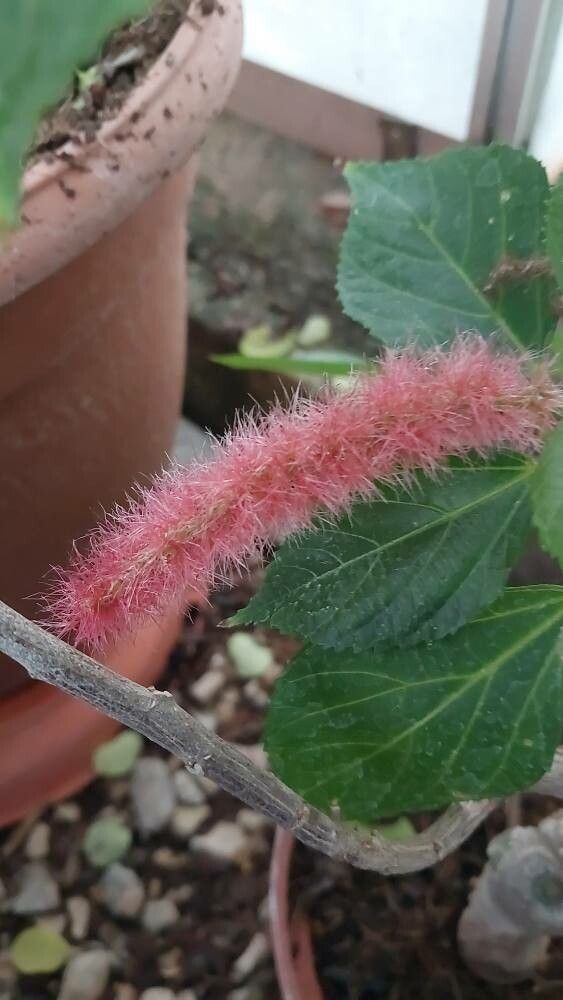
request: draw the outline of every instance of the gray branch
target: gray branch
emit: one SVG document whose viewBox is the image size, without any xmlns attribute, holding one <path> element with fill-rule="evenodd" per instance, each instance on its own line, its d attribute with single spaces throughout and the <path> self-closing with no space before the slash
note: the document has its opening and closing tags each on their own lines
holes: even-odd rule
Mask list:
<svg viewBox="0 0 563 1000">
<path fill-rule="evenodd" d="M 496 801 L 465 802 L 453 805 L 433 824 L 407 842 L 390 842 L 375 832 L 344 826 L 308 804 L 273 775 L 257 767 L 237 749 L 206 729 L 200 722 L 179 706 L 169 692 L 146 688 L 116 674 L 83 653 L 67 645 L 0 602 L 0 649 L 22 665 L 32 678 L 44 682 L 80 699 L 139 733 L 178 757 L 191 772 L 209 777 L 222 788 L 292 833 L 304 843 L 332 857 L 344 860 L 358 867 L 389 875 L 413 872 L 435 864 L 457 848 L 496 806 Z M 563 797 L 563 754 L 557 754 L 552 772 L 541 781 L 538 790 Z"/>
</svg>

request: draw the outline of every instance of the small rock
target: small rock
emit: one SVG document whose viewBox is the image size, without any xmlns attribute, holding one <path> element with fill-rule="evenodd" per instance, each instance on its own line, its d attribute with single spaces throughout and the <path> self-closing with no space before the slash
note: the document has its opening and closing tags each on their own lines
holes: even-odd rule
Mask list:
<svg viewBox="0 0 563 1000">
<path fill-rule="evenodd" d="M 316 346 L 329 340 L 332 332 L 330 320 L 325 315 L 315 315 L 310 316 L 305 322 L 298 334 L 297 341 L 298 345 L 305 348 Z"/>
<path fill-rule="evenodd" d="M 228 663 L 227 659 L 222 651 L 215 651 L 211 656 L 208 663 L 208 669 L 212 671 L 217 671 L 224 670 Z"/>
<path fill-rule="evenodd" d="M 265 934 L 258 932 L 253 937 L 246 948 L 237 959 L 233 965 L 231 972 L 232 978 L 235 983 L 239 983 L 245 980 L 261 962 L 265 960 L 270 953 L 270 948 L 268 940 Z"/>
<path fill-rule="evenodd" d="M 36 925 L 25 929 L 19 933 L 11 943 L 9 951 L 10 957 L 16 969 L 21 973 L 31 975 L 52 973 L 58 970 L 68 961 L 71 950 L 67 941 L 59 934 L 53 932 L 47 928 Z"/>
<path fill-rule="evenodd" d="M 240 827 L 248 833 L 258 833 L 271 826 L 272 822 L 270 819 L 251 809 L 247 808 L 242 808 L 237 812 L 236 821 Z"/>
<path fill-rule="evenodd" d="M 93 755 L 93 763 L 96 773 L 107 778 L 113 778 L 120 777 L 130 772 L 143 747 L 143 738 L 135 732 L 129 730 L 125 730 L 109 741 L 98 746 Z"/>
<path fill-rule="evenodd" d="M 186 902 L 192 898 L 194 894 L 194 890 L 192 886 L 186 883 L 181 884 L 168 890 L 168 897 L 177 903 L 182 904 Z"/>
<path fill-rule="evenodd" d="M 25 849 L 26 856 L 32 860 L 40 860 L 45 858 L 49 855 L 50 839 L 50 828 L 48 824 L 44 822 L 39 822 L 34 826 L 29 835 L 26 842 Z"/>
<path fill-rule="evenodd" d="M 109 866 L 105 871 L 98 884 L 102 901 L 110 912 L 115 916 L 132 918 L 137 916 L 143 904 L 145 895 L 143 884 L 136 872 L 117 861 Z"/>
<path fill-rule="evenodd" d="M 219 790 L 219 788 L 217 784 L 203 775 L 199 775 L 196 779 L 206 797 L 211 797 L 217 794 Z"/>
<path fill-rule="evenodd" d="M 207 804 L 193 806 L 178 806 L 175 810 L 172 819 L 171 827 L 174 834 L 178 837 L 184 839 L 190 838 L 209 816 L 212 812 Z"/>
<path fill-rule="evenodd" d="M 198 781 L 184 769 L 175 772 L 172 778 L 177 798 L 180 803 L 184 805 L 201 805 L 205 800 L 205 795 Z"/>
<path fill-rule="evenodd" d="M 9 955 L 5 952 L 0 952 L 0 1000 L 11 1000 L 16 995 L 15 990 L 17 975 L 15 967 Z"/>
<path fill-rule="evenodd" d="M 62 935 L 66 926 L 66 915 L 62 913 L 39 916 L 38 918 L 36 926 L 41 926 L 56 934 Z"/>
<path fill-rule="evenodd" d="M 22 915 L 40 914 L 48 912 L 56 908 L 60 901 L 60 891 L 58 886 L 46 866 L 41 861 L 33 861 L 23 866 L 19 874 L 18 883 L 18 893 L 11 899 L 10 906 L 12 912 Z"/>
<path fill-rule="evenodd" d="M 218 695 L 225 682 L 223 674 L 218 671 L 212 670 L 208 670 L 190 686 L 190 695 L 201 704 L 206 705 L 210 704 Z"/>
<path fill-rule="evenodd" d="M 184 954 L 182 948 L 176 947 L 161 954 L 158 959 L 158 965 L 160 973 L 163 979 L 178 979 L 182 972 Z"/>
<path fill-rule="evenodd" d="M 163 892 L 162 879 L 155 877 L 151 877 L 148 882 L 147 889 L 147 897 L 152 900 L 157 899 L 161 897 Z"/>
<path fill-rule="evenodd" d="M 69 930 L 71 937 L 78 941 L 83 939 L 87 936 L 89 928 L 91 916 L 91 904 L 87 898 L 79 896 L 73 896 L 68 898 L 67 903 L 67 910 L 69 918 Z"/>
<path fill-rule="evenodd" d="M 240 688 L 236 687 L 225 688 L 216 709 L 217 720 L 219 725 L 226 725 L 232 720 L 241 701 L 241 697 Z"/>
<path fill-rule="evenodd" d="M 258 680 L 252 679 L 245 684 L 243 690 L 244 694 L 250 703 L 255 707 L 261 709 L 266 707 L 269 701 L 269 696 Z"/>
<path fill-rule="evenodd" d="M 228 654 L 239 676 L 244 679 L 248 679 L 261 676 L 270 668 L 274 661 L 273 653 L 268 647 L 261 644 L 249 633 L 240 631 L 232 633 L 226 641 Z"/>
<path fill-rule="evenodd" d="M 259 930 L 250 941 L 242 953 L 233 965 L 231 972 L 233 982 L 240 983 L 250 975 L 258 965 L 266 959 L 270 953 L 270 947 L 267 936 Z"/>
<path fill-rule="evenodd" d="M 114 986 L 114 991 L 113 1000 L 138 1000 L 139 995 L 137 990 L 132 985 L 125 983 L 116 983 Z"/>
<path fill-rule="evenodd" d="M 163 898 L 149 901 L 145 905 L 142 917 L 142 921 L 143 925 L 147 931 L 157 934 L 175 924 L 179 918 L 179 912 L 177 907 L 173 900 L 164 896 Z"/>
<path fill-rule="evenodd" d="M 152 858 L 155 865 L 160 868 L 170 871 L 179 870 L 186 866 L 186 858 L 184 852 L 176 852 L 166 845 L 154 851 Z"/>
<path fill-rule="evenodd" d="M 141 994 L 139 1000 L 175 1000 L 175 995 L 172 990 L 164 987 L 154 987 L 146 990 Z"/>
<path fill-rule="evenodd" d="M 90 864 L 96 867 L 105 867 L 113 862 L 120 860 L 128 851 L 132 842 L 132 833 L 117 816 L 108 816 L 93 821 L 87 829 L 82 845 L 84 853 Z"/>
<path fill-rule="evenodd" d="M 100 949 L 78 953 L 71 958 L 64 971 L 60 990 L 58 996 L 58 1000 L 99 1000 L 106 988 L 108 983 L 112 964 L 112 956 L 110 952 Z"/>
<path fill-rule="evenodd" d="M 221 860 L 236 861 L 247 851 L 247 838 L 239 826 L 235 823 L 227 821 L 219 821 L 208 833 L 192 837 L 191 846 L 194 851 L 201 851 Z"/>
<path fill-rule="evenodd" d="M 130 789 L 130 784 L 129 780 L 114 779 L 108 784 L 107 791 L 111 802 L 117 804 L 122 803 L 129 797 Z"/>
<path fill-rule="evenodd" d="M 72 801 L 67 801 L 59 804 L 54 811 L 54 818 L 58 821 L 71 824 L 78 822 L 81 818 L 81 810 L 79 805 Z"/>
<path fill-rule="evenodd" d="M 165 762 L 161 758 L 153 757 L 144 757 L 137 762 L 134 768 L 131 789 L 133 808 L 138 828 L 143 834 L 151 834 L 159 831 L 164 828 L 170 819 L 175 805 L 175 796 L 171 776 Z"/>
<path fill-rule="evenodd" d="M 233 745 L 242 753 L 254 764 L 262 770 L 266 770 L 268 766 L 268 760 L 265 752 L 260 744 L 250 745 L 233 743 Z"/>
<path fill-rule="evenodd" d="M 206 711 L 199 711 L 193 713 L 194 717 L 207 729 L 212 732 L 216 732 L 218 725 L 218 720 L 214 712 Z"/>
</svg>

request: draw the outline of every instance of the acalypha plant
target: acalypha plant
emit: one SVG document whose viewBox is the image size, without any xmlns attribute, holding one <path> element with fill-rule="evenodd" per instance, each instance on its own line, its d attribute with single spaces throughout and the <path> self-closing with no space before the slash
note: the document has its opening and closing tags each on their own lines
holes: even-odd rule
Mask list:
<svg viewBox="0 0 563 1000">
<path fill-rule="evenodd" d="M 258 553 L 275 551 L 261 590 L 235 619 L 237 623 L 261 622 L 302 639 L 304 646 L 278 684 L 267 722 L 267 749 L 273 770 L 312 804 L 363 824 L 400 812 L 434 808 L 458 800 L 508 795 L 535 782 L 550 766 L 563 723 L 559 634 L 563 619 L 563 588 L 555 586 L 509 587 L 507 581 L 535 526 L 548 553 L 563 559 L 563 433 L 558 424 L 563 402 L 553 344 L 558 320 L 558 280 L 563 278 L 563 187 L 549 187 L 542 165 L 519 150 L 493 146 L 450 151 L 428 160 L 348 166 L 353 208 L 341 252 L 338 286 L 344 309 L 378 339 L 382 349 L 370 373 L 356 376 L 342 389 L 326 388 L 315 401 L 299 397 L 265 415 L 241 420 L 208 463 L 168 471 L 129 508 L 115 514 L 61 577 L 50 607 L 50 620 L 57 632 L 94 651 L 150 616 L 157 616 L 197 586 L 203 593 Z"/>
<path fill-rule="evenodd" d="M 502 798 L 531 787 L 563 797 L 562 755 L 556 751 L 563 727 L 562 659 L 563 585 L 510 586 L 510 573 L 528 544 L 538 544 L 563 565 L 563 394 L 559 384 L 558 325 L 563 285 L 563 184 L 549 185 L 543 166 L 520 150 L 494 145 L 448 151 L 430 159 L 347 167 L 353 203 L 339 263 L 338 288 L 344 310 L 377 340 L 374 364 L 339 387 L 327 385 L 314 400 L 300 396 L 268 412 L 241 419 L 207 462 L 168 470 L 125 509 L 113 513 L 60 575 L 45 608 L 49 630 L 80 648 L 71 647 L 0 604 L 0 648 L 20 661 L 32 675 L 76 694 L 176 753 L 194 773 L 205 774 L 321 851 L 387 874 L 418 870 L 451 852 Z M 117 677 L 87 656 L 183 600 L 197 587 L 203 595 L 257 555 L 270 560 L 261 589 L 230 623 L 267 625 L 302 640 L 302 647 L 276 685 L 266 723 L 266 747 L 273 774 L 261 771 L 161 693 Z M 551 817 L 546 827 L 491 847 L 491 860 L 459 928 L 464 955 L 485 974 L 525 975 L 543 955 L 550 934 L 563 931 L 562 823 Z M 376 829 L 379 818 L 446 807 L 444 814 L 405 843 L 390 844 Z"/>
</svg>

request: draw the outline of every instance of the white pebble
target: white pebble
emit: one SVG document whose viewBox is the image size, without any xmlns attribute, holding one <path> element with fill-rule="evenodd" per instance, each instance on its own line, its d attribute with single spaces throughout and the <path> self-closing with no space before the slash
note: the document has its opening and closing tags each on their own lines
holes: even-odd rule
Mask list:
<svg viewBox="0 0 563 1000">
<path fill-rule="evenodd" d="M 260 813 L 248 808 L 242 808 L 237 812 L 236 820 L 243 830 L 249 833 L 258 833 L 272 825 L 272 821 Z"/>
<path fill-rule="evenodd" d="M 82 940 L 87 936 L 89 928 L 91 916 L 91 904 L 87 898 L 80 896 L 72 896 L 67 899 L 67 910 L 69 918 L 69 928 L 71 937 L 77 940 Z"/>
<path fill-rule="evenodd" d="M 123 983 L 116 983 L 114 986 L 114 993 L 113 1000 L 138 1000 L 139 993 L 131 984 Z"/>
<path fill-rule="evenodd" d="M 207 705 L 214 701 L 224 684 L 225 679 L 222 673 L 213 670 L 209 670 L 204 673 L 190 686 L 190 695 L 202 705 Z"/>
<path fill-rule="evenodd" d="M 54 810 L 54 818 L 58 821 L 71 824 L 77 822 L 81 819 L 81 810 L 78 804 L 72 801 L 61 802 Z"/>
<path fill-rule="evenodd" d="M 172 990 L 164 987 L 154 987 L 146 990 L 141 994 L 139 1000 L 175 1000 L 175 995 Z"/>
<path fill-rule="evenodd" d="M 257 932 L 253 937 L 246 948 L 237 959 L 233 965 L 231 974 L 234 982 L 239 983 L 248 977 L 259 964 L 265 960 L 270 953 L 270 946 L 266 935 L 261 932 Z"/>
<path fill-rule="evenodd" d="M 238 861 L 247 849 L 247 837 L 236 823 L 225 821 L 220 821 L 207 833 L 202 835 L 194 836 L 191 841 L 192 850 L 204 852 L 218 859 L 233 861 Z"/>
<path fill-rule="evenodd" d="M 18 880 L 19 890 L 16 896 L 12 898 L 10 905 L 13 912 L 22 915 L 46 913 L 56 908 L 60 901 L 60 891 L 58 885 L 45 865 L 38 861 L 33 861 L 24 865 L 20 871 Z"/>
<path fill-rule="evenodd" d="M 150 835 L 163 829 L 169 821 L 175 805 L 175 794 L 171 776 L 164 760 L 157 757 L 144 757 L 137 761 L 134 768 L 131 784 L 131 794 L 134 813 L 137 827 L 143 834 Z"/>
<path fill-rule="evenodd" d="M 44 822 L 39 822 L 32 829 L 27 839 L 25 847 L 25 852 L 28 858 L 32 860 L 41 860 L 48 856 L 50 845 L 50 828 L 48 824 Z"/>
<path fill-rule="evenodd" d="M 232 744 L 254 764 L 262 770 L 266 770 L 268 766 L 268 760 L 265 752 L 260 744 L 248 745 L 247 744 Z"/>
<path fill-rule="evenodd" d="M 258 680 L 252 679 L 245 684 L 243 690 L 246 697 L 253 706 L 259 709 L 265 708 L 269 702 L 269 696 Z"/>
<path fill-rule="evenodd" d="M 173 900 L 166 897 L 148 901 L 145 906 L 142 917 L 142 922 L 145 929 L 152 933 L 157 934 L 175 924 L 179 918 L 179 912 L 177 907 Z"/>
<path fill-rule="evenodd" d="M 215 671 L 223 670 L 228 664 L 228 660 L 222 651 L 215 651 L 210 657 L 208 665 L 208 669 Z"/>
<path fill-rule="evenodd" d="M 202 804 L 205 800 L 205 795 L 199 782 L 184 769 L 176 771 L 173 775 L 173 782 L 177 798 L 180 803 L 184 805 L 197 805 Z"/>
<path fill-rule="evenodd" d="M 56 934 L 62 935 L 66 926 L 66 917 L 64 913 L 42 915 L 38 917 L 37 924 L 42 926 Z"/>
<path fill-rule="evenodd" d="M 180 806 L 176 808 L 172 817 L 171 828 L 173 833 L 178 837 L 182 839 L 188 839 L 194 834 L 210 815 L 211 811 L 208 805 L 204 804 L 195 806 Z"/>
<path fill-rule="evenodd" d="M 216 731 L 218 727 L 218 720 L 214 712 L 208 711 L 195 711 L 193 714 L 196 719 L 208 730 L 212 732 Z"/>
<path fill-rule="evenodd" d="M 111 952 L 99 949 L 79 953 L 71 958 L 64 971 L 60 990 L 58 996 L 58 1000 L 99 1000 L 106 988 L 109 980 L 112 962 Z"/>
<path fill-rule="evenodd" d="M 136 872 L 116 861 L 105 870 L 98 884 L 102 901 L 110 912 L 116 916 L 132 918 L 138 914 L 143 904 L 145 895 L 143 884 Z"/>
<path fill-rule="evenodd" d="M 219 790 L 219 788 L 215 782 L 207 778 L 203 775 L 201 775 L 196 778 L 197 782 L 203 791 L 206 797 L 211 797 L 217 794 Z"/>
</svg>

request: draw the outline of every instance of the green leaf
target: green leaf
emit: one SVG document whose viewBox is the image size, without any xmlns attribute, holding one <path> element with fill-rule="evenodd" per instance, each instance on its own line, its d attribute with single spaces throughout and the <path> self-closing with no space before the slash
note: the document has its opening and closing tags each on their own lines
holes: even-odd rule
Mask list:
<svg viewBox="0 0 563 1000">
<path fill-rule="evenodd" d="M 539 587 L 510 589 L 493 606 L 455 634 L 439 642 L 386 653 L 340 654 L 309 646 L 277 683 L 268 719 L 266 747 L 274 772 L 309 802 L 325 810 L 337 803 L 344 819 L 366 822 L 398 813 L 437 808 L 457 800 L 507 795 L 532 785 L 550 765 L 563 725 L 560 632 L 563 621 L 563 587 Z"/>
<path fill-rule="evenodd" d="M 461 331 L 477 331 L 487 337 L 498 332 L 506 343 L 526 348 L 542 346 L 556 323 L 549 304 L 554 282 L 546 276 L 526 281 L 505 281 L 491 294 L 484 291 L 494 269 L 506 258 L 528 259 L 543 254 L 543 228 L 548 186 L 543 166 L 522 151 L 499 145 L 447 151 L 433 158 L 381 163 L 351 163 L 346 171 L 353 198 L 353 207 L 341 249 L 338 288 L 345 311 L 385 343 L 399 346 L 417 338 L 424 346 L 449 342 Z"/>
<path fill-rule="evenodd" d="M 296 351 L 286 357 L 269 357 L 244 355 L 237 353 L 210 356 L 211 360 L 226 367 L 243 370 L 255 370 L 268 371 L 292 376 L 323 375 L 335 376 L 348 374 L 352 371 L 373 371 L 374 361 L 351 353 L 336 350 Z"/>
<path fill-rule="evenodd" d="M 380 644 L 400 644 L 436 639 L 456 629 L 502 592 L 509 569 L 525 540 L 530 521 L 529 486 L 534 470 L 533 462 L 511 455 L 498 455 L 493 461 L 470 464 L 452 460 L 449 473 L 436 480 L 420 475 L 412 489 L 384 489 L 382 500 L 357 503 L 350 512 L 334 523 L 326 522 L 283 545 L 268 569 L 263 586 L 250 603 L 230 620 L 232 624 L 264 623 L 324 647 L 364 649 Z"/>
<path fill-rule="evenodd" d="M 94 821 L 87 829 L 83 844 L 83 850 L 89 862 L 95 867 L 105 867 L 121 859 L 128 851 L 132 842 L 132 833 L 118 817 L 107 817 Z"/>
<path fill-rule="evenodd" d="M 19 179 L 24 156 L 31 142 L 42 113 L 55 103 L 70 85 L 76 68 L 90 58 L 111 30 L 124 20 L 144 12 L 151 5 L 149 0 L 66 0 L 0 0 L 0 225 L 16 222 Z"/>
<path fill-rule="evenodd" d="M 113 778 L 124 776 L 130 772 L 143 746 L 143 741 L 140 735 L 127 729 L 109 741 L 102 744 L 94 751 L 93 764 L 95 772 L 102 777 Z"/>
<path fill-rule="evenodd" d="M 537 471 L 532 484 L 533 520 L 538 530 L 540 539 L 544 548 L 563 565 L 563 422 L 550 435 L 539 458 Z"/>
<path fill-rule="evenodd" d="M 547 211 L 547 221 L 546 244 L 548 253 L 561 291 L 563 292 L 563 177 L 551 188 Z"/>
<path fill-rule="evenodd" d="M 46 974 L 55 972 L 65 964 L 70 956 L 71 948 L 67 941 L 58 933 L 46 927 L 39 925 L 24 930 L 17 935 L 10 946 L 9 953 L 14 965 L 19 972 L 25 975 Z"/>
</svg>

